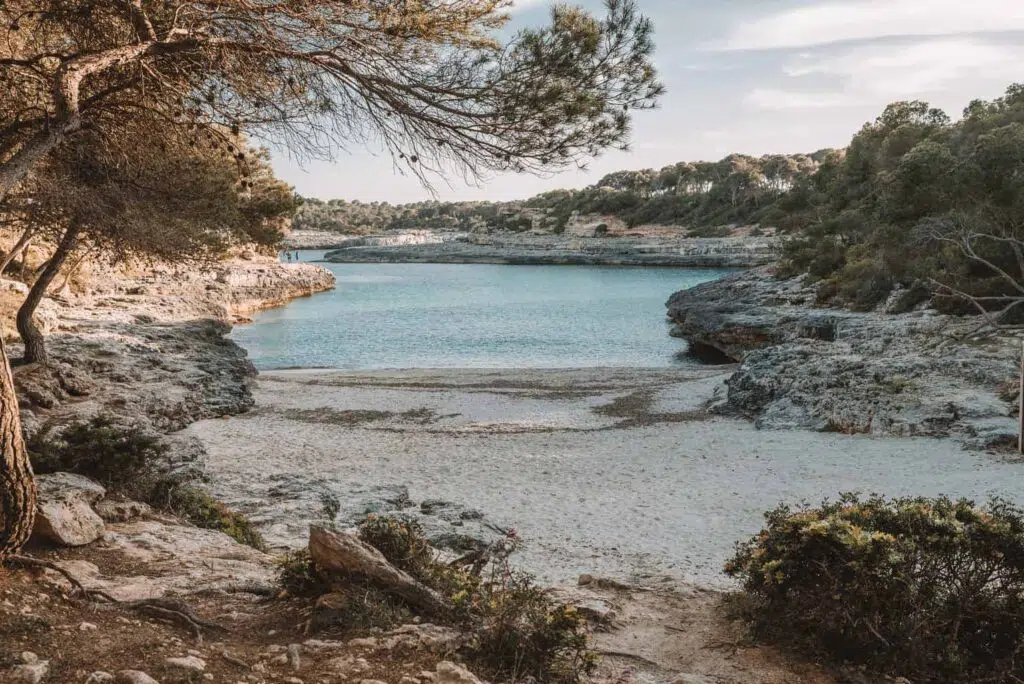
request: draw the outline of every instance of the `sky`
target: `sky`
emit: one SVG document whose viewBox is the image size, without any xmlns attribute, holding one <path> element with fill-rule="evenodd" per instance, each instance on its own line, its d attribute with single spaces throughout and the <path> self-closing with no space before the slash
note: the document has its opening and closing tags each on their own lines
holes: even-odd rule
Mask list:
<svg viewBox="0 0 1024 684">
<path fill-rule="evenodd" d="M 279 150 L 275 155 L 275 172 L 305 196 L 400 203 L 428 200 L 509 200 L 529 197 L 545 190 L 590 186 L 608 172 L 626 169 L 658 168 L 681 161 L 715 160 L 735 152 L 752 154 L 809 152 L 823 148 L 845 146 L 854 132 L 895 100 L 924 99 L 956 118 L 971 99 L 998 97 L 1009 83 L 1024 82 L 1024 0 L 637 0 L 639 7 L 655 23 L 655 62 L 667 91 L 658 109 L 636 114 L 630 152 L 609 152 L 590 162 L 587 172 L 575 170 L 545 177 L 517 174 L 497 175 L 471 186 L 460 178 L 434 181 L 430 191 L 415 178 L 398 172 L 389 156 L 379 150 L 359 148 L 339 152 L 333 162 L 298 162 Z M 542 25 L 548 16 L 551 0 L 517 0 L 512 25 Z M 583 0 L 575 4 L 600 12 L 601 0 Z"/>
</svg>

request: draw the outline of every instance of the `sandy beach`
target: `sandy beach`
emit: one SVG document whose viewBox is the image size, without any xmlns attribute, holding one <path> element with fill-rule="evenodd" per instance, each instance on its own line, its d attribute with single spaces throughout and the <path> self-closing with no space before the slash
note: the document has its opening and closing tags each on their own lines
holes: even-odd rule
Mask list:
<svg viewBox="0 0 1024 684">
<path fill-rule="evenodd" d="M 896 495 L 1002 496 L 1024 502 L 1020 465 L 988 453 L 968 452 L 949 439 L 878 438 L 797 431 L 759 431 L 748 421 L 710 416 L 704 409 L 729 372 L 723 368 L 684 369 L 476 370 L 406 370 L 369 372 L 281 371 L 261 373 L 255 393 L 256 409 L 244 416 L 198 422 L 186 431 L 204 442 L 215 494 L 261 521 L 271 543 L 299 546 L 305 542 L 306 524 L 319 516 L 319 492 L 331 492 L 357 514 L 363 502 L 406 487 L 412 500 L 457 502 L 501 529 L 514 528 L 526 540 L 519 562 L 545 582 L 563 583 L 586 571 L 648 584 L 661 580 L 715 587 L 729 585 L 720 568 L 737 541 L 757 532 L 763 512 L 781 502 L 800 503 L 855 490 Z"/>
</svg>

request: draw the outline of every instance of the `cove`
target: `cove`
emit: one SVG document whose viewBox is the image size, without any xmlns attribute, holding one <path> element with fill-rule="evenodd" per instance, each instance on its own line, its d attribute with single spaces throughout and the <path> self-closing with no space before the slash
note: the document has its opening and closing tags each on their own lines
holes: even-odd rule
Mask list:
<svg viewBox="0 0 1024 684">
<path fill-rule="evenodd" d="M 696 363 L 683 355 L 685 343 L 669 337 L 664 302 L 673 292 L 727 275 L 726 269 L 450 264 L 322 264 L 337 276 L 336 290 L 292 302 L 287 307 L 259 313 L 251 324 L 236 326 L 231 338 L 247 350 L 258 369 L 303 368 L 370 369 L 403 368 L 505 368 L 670 367 Z M 322 253 L 302 252 L 302 261 L 316 260 Z"/>
</svg>

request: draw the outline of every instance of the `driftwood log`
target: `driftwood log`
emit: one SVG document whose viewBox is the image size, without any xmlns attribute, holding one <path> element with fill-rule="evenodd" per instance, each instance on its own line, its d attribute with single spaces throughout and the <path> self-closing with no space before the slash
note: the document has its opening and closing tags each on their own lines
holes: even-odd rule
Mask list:
<svg viewBox="0 0 1024 684">
<path fill-rule="evenodd" d="M 403 599 L 411 605 L 433 615 L 440 615 L 449 611 L 452 606 L 448 600 L 407 573 L 391 565 L 379 550 L 361 540 L 353 533 L 331 531 L 318 526 L 310 526 L 309 550 L 311 559 L 319 568 L 329 571 L 338 571 L 360 577 Z"/>
</svg>

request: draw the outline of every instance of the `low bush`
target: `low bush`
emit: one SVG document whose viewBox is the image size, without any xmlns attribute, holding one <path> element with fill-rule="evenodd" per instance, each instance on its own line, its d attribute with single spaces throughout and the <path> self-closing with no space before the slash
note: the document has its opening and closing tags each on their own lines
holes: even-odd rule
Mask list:
<svg viewBox="0 0 1024 684">
<path fill-rule="evenodd" d="M 287 552 L 278 560 L 276 577 L 278 586 L 290 595 L 298 597 L 317 597 L 329 592 L 331 588 L 322 576 L 310 556 L 308 549 Z"/>
<path fill-rule="evenodd" d="M 594 672 L 597 662 L 597 656 L 588 649 L 587 620 L 572 606 L 555 604 L 543 589 L 539 588 L 528 574 L 511 573 L 502 575 L 499 580 L 483 584 L 476 595 L 468 598 L 478 611 L 476 627 L 469 654 L 495 679 L 515 682 L 531 677 L 540 682 L 577 682 Z"/>
<path fill-rule="evenodd" d="M 262 551 L 267 549 L 264 538 L 249 518 L 243 514 L 232 510 L 225 504 L 212 496 L 206 490 L 191 484 L 184 483 L 170 486 L 156 499 L 161 508 L 181 517 L 199 527 L 219 531 L 224 533 L 241 543 Z"/>
<path fill-rule="evenodd" d="M 725 572 L 743 581 L 745 614 L 757 635 L 834 661 L 856 664 L 880 673 L 906 677 L 916 682 L 1015 682 L 1024 679 L 1024 572 L 1024 517 L 1019 509 L 1001 500 L 982 508 L 967 500 L 862 498 L 845 494 L 837 501 L 824 503 L 821 507 L 793 509 L 783 506 L 767 513 L 764 531 L 740 546 Z"/>
<path fill-rule="evenodd" d="M 231 510 L 200 487 L 167 476 L 160 470 L 166 465 L 169 448 L 160 436 L 135 425 L 125 425 L 108 416 L 100 415 L 85 421 L 77 421 L 56 432 L 46 431 L 36 434 L 28 446 L 36 473 L 71 472 L 91 478 L 118 494 L 147 503 L 161 510 L 175 514 L 200 527 L 222 531 L 240 542 L 261 550 L 266 548 L 264 540 L 251 521 L 242 514 Z"/>
<path fill-rule="evenodd" d="M 463 562 L 444 563 L 427 540 L 420 525 L 412 518 L 371 515 L 359 526 L 359 538 L 378 549 L 388 561 L 449 599 L 454 607 L 448 619 L 473 634 L 465 655 L 489 676 L 513 682 L 532 676 L 538 681 L 574 684 L 593 672 L 597 660 L 587 647 L 586 619 L 572 607 L 557 604 L 527 575 L 511 571 L 501 553 L 493 554 L 497 560 L 486 575 L 468 558 Z M 388 627 L 411 616 L 409 608 L 393 597 L 351 578 L 334 578 L 328 587 L 305 551 L 287 555 L 279 565 L 278 584 L 292 596 L 313 596 L 341 589 L 345 607 L 333 622 L 334 626 L 345 628 Z M 515 536 L 497 543 L 504 549 L 515 548 Z"/>
<path fill-rule="evenodd" d="M 359 535 L 362 540 L 378 549 L 391 564 L 422 581 L 428 581 L 434 572 L 435 554 L 418 522 L 411 518 L 370 515 L 359 525 Z"/>
<path fill-rule="evenodd" d="M 119 425 L 112 417 L 100 415 L 87 420 L 71 423 L 57 433 L 46 431 L 37 434 L 28 444 L 34 469 L 37 473 L 70 472 L 84 475 L 108 487 L 120 490 L 128 496 L 142 497 L 152 485 L 154 464 L 166 459 L 168 448 L 159 437 L 136 426 Z"/>
</svg>

